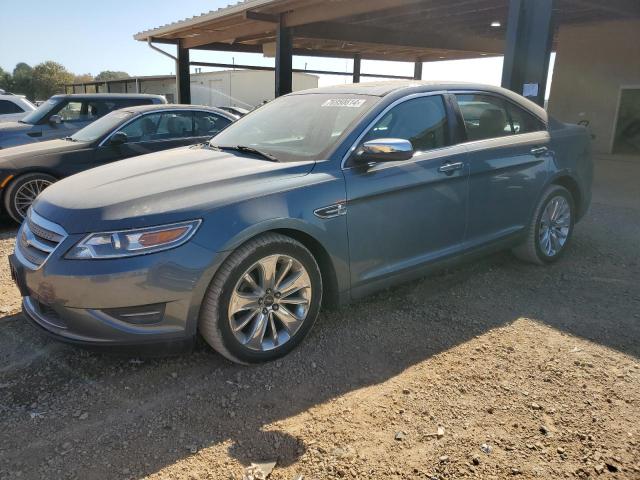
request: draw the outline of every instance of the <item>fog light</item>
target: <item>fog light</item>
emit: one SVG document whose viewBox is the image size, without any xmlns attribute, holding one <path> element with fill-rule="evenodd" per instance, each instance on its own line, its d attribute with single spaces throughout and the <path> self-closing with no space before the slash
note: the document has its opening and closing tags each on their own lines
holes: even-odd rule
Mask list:
<svg viewBox="0 0 640 480">
<path fill-rule="evenodd" d="M 151 305 L 101 310 L 106 314 L 118 320 L 132 324 L 139 325 L 149 325 L 159 323 L 163 320 L 165 311 L 165 304 L 153 304 Z"/>
</svg>

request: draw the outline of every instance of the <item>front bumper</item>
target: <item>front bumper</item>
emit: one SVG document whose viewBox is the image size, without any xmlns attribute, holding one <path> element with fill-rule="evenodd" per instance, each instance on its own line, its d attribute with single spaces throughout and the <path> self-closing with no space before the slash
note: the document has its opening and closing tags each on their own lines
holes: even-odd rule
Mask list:
<svg viewBox="0 0 640 480">
<path fill-rule="evenodd" d="M 195 338 L 200 305 L 207 287 L 218 265 L 217 255 L 192 241 L 171 250 L 136 257 L 108 260 L 67 260 L 63 255 L 83 236 L 71 235 L 63 240 L 53 253 L 37 268 L 23 257 L 19 244 L 9 260 L 14 278 L 23 298 L 23 311 L 31 321 L 59 339 L 74 343 L 89 345 L 130 346 L 152 344 L 188 343 Z M 128 311 L 139 312 L 147 306 L 157 308 L 163 313 L 149 322 L 135 315 L 126 316 Z M 19 240 L 22 230 L 17 234 Z"/>
</svg>

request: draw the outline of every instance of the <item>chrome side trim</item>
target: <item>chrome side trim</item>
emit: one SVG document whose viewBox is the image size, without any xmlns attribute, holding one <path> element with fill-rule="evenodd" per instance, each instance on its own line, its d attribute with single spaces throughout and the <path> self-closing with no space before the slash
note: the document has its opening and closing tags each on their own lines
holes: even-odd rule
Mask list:
<svg viewBox="0 0 640 480">
<path fill-rule="evenodd" d="M 314 210 L 314 215 L 322 219 L 328 219 L 333 218 L 347 214 L 347 208 L 346 201 L 344 201 Z"/>
</svg>

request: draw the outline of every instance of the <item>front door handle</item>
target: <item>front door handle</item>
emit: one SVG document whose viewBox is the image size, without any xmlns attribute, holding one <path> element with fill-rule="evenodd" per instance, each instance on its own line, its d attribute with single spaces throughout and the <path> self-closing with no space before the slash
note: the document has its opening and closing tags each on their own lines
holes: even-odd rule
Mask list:
<svg viewBox="0 0 640 480">
<path fill-rule="evenodd" d="M 548 148 L 545 146 L 541 146 L 543 147 L 538 147 L 532 148 L 530 152 L 536 157 L 541 156 L 547 153 L 548 152 Z"/>
<path fill-rule="evenodd" d="M 449 175 L 450 174 L 457 170 L 460 170 L 464 168 L 464 163 L 462 162 L 457 162 L 455 163 L 446 163 L 439 167 L 438 170 L 439 172 L 444 173 Z"/>
</svg>

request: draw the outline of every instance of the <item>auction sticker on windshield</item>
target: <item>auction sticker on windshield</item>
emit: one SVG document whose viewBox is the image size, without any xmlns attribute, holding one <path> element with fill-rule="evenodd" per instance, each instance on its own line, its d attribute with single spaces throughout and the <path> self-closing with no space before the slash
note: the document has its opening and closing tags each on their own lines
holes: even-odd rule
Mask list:
<svg viewBox="0 0 640 480">
<path fill-rule="evenodd" d="M 331 99 L 325 101 L 321 106 L 324 107 L 341 107 L 358 108 L 362 106 L 366 101 L 365 99 L 337 98 Z"/>
</svg>

